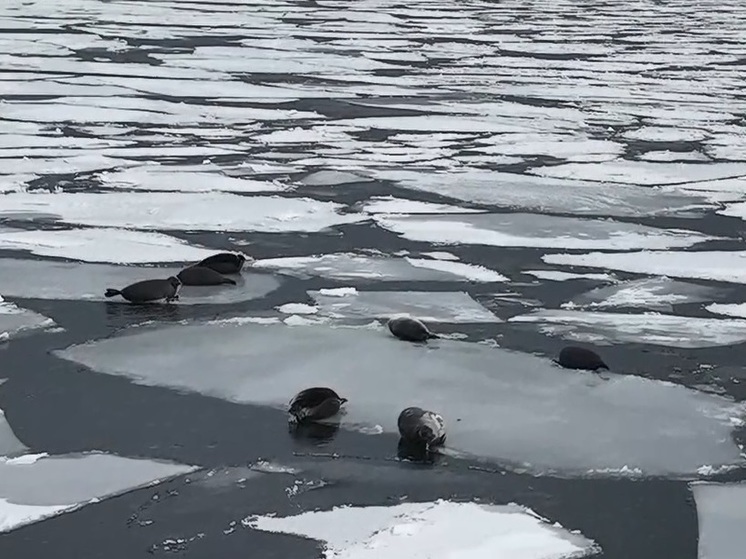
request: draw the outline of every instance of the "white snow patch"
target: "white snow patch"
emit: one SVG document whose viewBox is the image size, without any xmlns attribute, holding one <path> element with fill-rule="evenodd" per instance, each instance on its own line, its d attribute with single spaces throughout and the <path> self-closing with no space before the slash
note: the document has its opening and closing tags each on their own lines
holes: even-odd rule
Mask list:
<svg viewBox="0 0 746 559">
<path fill-rule="evenodd" d="M 5 341 L 30 331 L 54 327 L 56 324 L 52 319 L 32 311 L 19 307 L 13 303 L 5 301 L 0 296 L 0 341 Z M 11 289 L 3 285 L 4 294 L 13 296 Z M 19 281 L 24 281 L 24 278 L 20 276 Z"/>
<path fill-rule="evenodd" d="M 477 210 L 448 205 L 402 199 L 391 196 L 374 198 L 370 201 L 364 204 L 363 211 L 370 214 L 456 214 L 483 213 L 485 210 Z"/>
<path fill-rule="evenodd" d="M 422 253 L 423 256 L 427 256 L 434 259 L 439 260 L 454 261 L 458 261 L 459 259 L 457 256 L 451 253 L 443 251 L 431 251 Z"/>
<path fill-rule="evenodd" d="M 331 297 L 345 297 L 358 294 L 358 290 L 354 287 L 343 287 L 339 288 L 323 288 L 318 291 L 319 294 L 324 296 Z"/>
<path fill-rule="evenodd" d="M 522 272 L 522 273 L 534 276 L 540 279 L 545 279 L 555 281 L 566 281 L 576 279 L 584 279 L 600 281 L 616 281 L 616 279 L 613 275 L 607 274 L 596 274 L 592 273 L 588 274 L 566 272 L 554 270 L 527 270 Z"/>
<path fill-rule="evenodd" d="M 703 348 L 739 344 L 746 341 L 746 320 L 711 319 L 669 315 L 656 313 L 635 314 L 575 311 L 571 310 L 539 310 L 531 313 L 512 317 L 508 322 L 540 323 L 540 332 L 548 335 L 561 337 L 571 340 L 605 345 L 610 344 L 639 343 L 684 348 Z"/>
<path fill-rule="evenodd" d="M 319 310 L 316 306 L 300 303 L 288 303 L 277 307 L 279 312 L 286 314 L 315 314 L 319 312 Z"/>
<path fill-rule="evenodd" d="M 438 260 L 420 259 L 405 257 L 405 260 L 416 267 L 430 269 L 454 274 L 476 282 L 501 282 L 510 281 L 507 277 L 483 266 L 447 260 Z"/>
<path fill-rule="evenodd" d="M 101 373 L 126 377 L 138 384 L 183 390 L 237 402 L 285 409 L 290 396 L 307 386 L 309 377 L 317 384 L 333 386 L 352 401 L 342 421 L 342 428 L 381 425 L 387 433 L 397 433 L 396 418 L 405 406 L 420 405 L 441 413 L 448 424 L 448 449 L 469 455 L 487 458 L 537 473 L 558 472 L 564 475 L 586 475 L 590 469 L 637 467 L 647 475 L 687 476 L 705 464 L 717 466 L 745 463 L 743 455 L 731 436 L 735 423 L 746 415 L 746 404 L 673 384 L 631 375 L 606 374 L 608 381 L 591 372 L 561 370 L 548 359 L 479 344 L 440 339 L 425 347 L 401 343 L 383 329 L 333 327 L 321 324 L 290 326 L 282 324 L 223 323 L 213 324 L 194 323 L 132 329 L 121 335 L 69 347 L 53 354 Z M 355 362 L 354 370 L 338 364 Z"/>
<path fill-rule="evenodd" d="M 698 556 L 702 559 L 737 559 L 743 555 L 743 551 L 746 547 L 746 533 L 743 528 L 746 523 L 746 482 L 724 483 L 694 482 L 690 486 L 695 500 L 699 527 L 698 550 Z"/>
<path fill-rule="evenodd" d="M 584 556 L 599 550 L 595 543 L 579 534 L 567 531 L 557 524 L 553 525 L 530 510 L 514 504 L 500 506 L 439 500 L 434 502 L 416 503 L 404 503 L 393 506 L 343 506 L 324 511 L 311 511 L 288 517 L 265 516 L 251 517 L 244 520 L 242 524 L 262 531 L 291 534 L 324 542 L 325 557 L 339 559 L 372 559 L 380 557 L 404 556 L 414 559 L 449 559 L 459 557 L 480 558 L 508 556 L 515 559 L 564 559 Z"/>
<path fill-rule="evenodd" d="M 705 307 L 710 313 L 733 317 L 746 318 L 746 303 L 732 304 L 725 304 L 713 303 Z"/>
<path fill-rule="evenodd" d="M 358 182 L 368 182 L 372 179 L 356 174 L 342 171 L 330 170 L 323 170 L 314 172 L 302 178 L 300 182 L 306 185 L 315 186 L 334 186 Z"/>
</svg>

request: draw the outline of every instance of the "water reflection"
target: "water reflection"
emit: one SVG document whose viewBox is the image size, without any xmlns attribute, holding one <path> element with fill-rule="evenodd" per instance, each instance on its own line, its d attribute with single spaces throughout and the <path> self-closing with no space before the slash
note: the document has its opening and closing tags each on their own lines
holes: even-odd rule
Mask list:
<svg viewBox="0 0 746 559">
<path fill-rule="evenodd" d="M 312 446 L 317 446 L 327 444 L 335 438 L 340 428 L 340 422 L 306 422 L 308 423 L 293 424 L 289 423 L 289 432 L 292 438 L 297 441 Z"/>
</svg>

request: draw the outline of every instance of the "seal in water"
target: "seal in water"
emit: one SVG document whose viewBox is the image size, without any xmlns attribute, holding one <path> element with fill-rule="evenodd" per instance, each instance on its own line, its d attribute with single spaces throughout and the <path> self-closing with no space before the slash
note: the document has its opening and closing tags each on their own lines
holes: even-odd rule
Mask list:
<svg viewBox="0 0 746 559">
<path fill-rule="evenodd" d="M 109 288 L 108 287 L 104 295 L 108 298 L 120 295 L 126 300 L 132 303 L 145 303 L 158 301 L 164 299 L 167 303 L 178 299 L 178 293 L 182 284 L 179 278 L 172 276 L 166 279 L 158 279 L 146 280 L 134 283 L 120 290 Z"/>
<path fill-rule="evenodd" d="M 183 268 L 177 275 L 183 285 L 190 286 L 210 286 L 226 284 L 236 285 L 236 281 L 221 274 L 211 268 L 198 265 Z"/>
<path fill-rule="evenodd" d="M 403 442 L 411 445 L 422 446 L 429 450 L 432 446 L 439 446 L 444 444 L 446 438 L 445 423 L 443 417 L 436 413 L 417 407 L 408 407 L 401 412 L 398 418 L 398 429 Z"/>
<path fill-rule="evenodd" d="M 592 350 L 576 346 L 566 346 L 560 351 L 559 356 L 554 362 L 565 368 L 592 370 L 604 369 L 609 370 L 609 368 L 597 353 Z"/>
<path fill-rule="evenodd" d="M 425 341 L 432 338 L 440 338 L 437 334 L 432 333 L 424 323 L 418 319 L 407 316 L 402 316 L 390 318 L 387 324 L 390 331 L 394 336 L 404 341 L 419 342 Z"/>
<path fill-rule="evenodd" d="M 339 396 L 334 390 L 324 387 L 313 387 L 301 391 L 290 401 L 288 410 L 289 416 L 289 421 L 299 423 L 303 421 L 313 421 L 330 418 L 338 413 L 341 407 L 348 400 Z"/>
<path fill-rule="evenodd" d="M 206 258 L 195 265 L 195 267 L 206 267 L 222 274 L 239 274 L 247 258 L 244 255 L 239 253 L 225 253 L 219 253 Z"/>
</svg>

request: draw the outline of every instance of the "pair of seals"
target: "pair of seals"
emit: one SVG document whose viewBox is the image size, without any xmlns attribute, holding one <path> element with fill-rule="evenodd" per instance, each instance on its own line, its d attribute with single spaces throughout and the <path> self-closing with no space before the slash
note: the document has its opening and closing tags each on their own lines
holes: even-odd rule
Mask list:
<svg viewBox="0 0 746 559">
<path fill-rule="evenodd" d="M 388 320 L 387 325 L 390 332 L 399 339 L 412 342 L 424 342 L 430 339 L 441 337 L 430 331 L 426 325 L 420 320 L 416 318 L 408 316 L 397 316 Z"/>
<path fill-rule="evenodd" d="M 122 289 L 116 289 L 108 288 L 104 295 L 109 298 L 119 295 L 131 303 L 149 303 L 163 300 L 170 302 L 178 299 L 178 292 L 182 285 L 195 286 L 203 286 L 229 284 L 236 285 L 236 281 L 221 274 L 228 273 L 236 274 L 240 272 L 247 258 L 243 254 L 225 253 L 219 253 L 208 257 L 196 264 L 186 267 L 175 276 L 164 279 L 146 280 L 134 283 Z"/>
</svg>

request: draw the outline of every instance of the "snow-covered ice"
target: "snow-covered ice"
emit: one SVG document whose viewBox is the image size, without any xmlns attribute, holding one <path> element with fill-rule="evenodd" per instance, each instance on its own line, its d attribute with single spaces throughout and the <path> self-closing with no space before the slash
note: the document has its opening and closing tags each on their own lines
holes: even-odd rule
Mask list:
<svg viewBox="0 0 746 559">
<path fill-rule="evenodd" d="M 363 211 L 372 214 L 459 214 L 480 213 L 485 211 L 443 204 L 439 204 L 403 199 L 390 196 L 378 197 L 372 199 L 363 205 Z"/>
<path fill-rule="evenodd" d="M 439 500 L 434 502 L 410 502 L 389 506 L 342 506 L 327 510 L 308 511 L 293 516 L 279 517 L 273 515 L 250 517 L 244 520 L 243 524 L 257 530 L 295 535 L 322 541 L 325 549 L 325 557 L 344 559 L 372 559 L 380 557 L 407 557 L 413 559 L 432 559 L 506 557 L 525 559 L 564 559 L 584 556 L 600 551 L 594 542 L 577 533 L 571 533 L 558 524 L 553 525 L 529 509 L 514 504 L 497 506 L 479 503 Z"/>
<path fill-rule="evenodd" d="M 297 257 L 286 257 L 256 260 L 253 264 L 252 268 L 275 270 L 283 274 L 301 276 L 320 276 L 339 280 L 410 281 L 456 281 L 501 282 L 508 280 L 505 276 L 482 266 L 460 262 L 410 258 L 398 258 L 381 255 L 365 255 L 350 253 L 334 253 L 331 254 Z"/>
<path fill-rule="evenodd" d="M 653 313 L 654 312 L 633 314 L 610 312 L 592 312 L 569 310 L 539 310 L 509 318 L 509 322 L 524 323 L 537 323 L 542 333 L 567 339 L 604 345 L 613 344 L 638 343 L 684 348 L 700 348 L 733 345 L 746 342 L 746 320 L 702 318 Z"/>
<path fill-rule="evenodd" d="M 27 230 L 4 227 L 0 227 L 0 248 L 12 250 L 26 251 L 39 256 L 55 257 L 87 262 L 123 264 L 199 261 L 217 251 L 192 245 L 180 239 L 160 233 L 111 228 L 60 229 L 48 230 Z"/>
<path fill-rule="evenodd" d="M 90 503 L 135 489 L 161 482 L 173 477 L 194 471 L 195 467 L 173 463 L 142 459 L 127 458 L 103 453 L 87 453 L 78 455 L 36 456 L 34 460 L 0 460 L 0 532 L 6 532 L 27 524 L 40 521 L 63 512 L 75 510 Z"/>
<path fill-rule="evenodd" d="M 180 272 L 181 267 L 118 266 L 105 264 L 85 264 L 55 261 L 0 259 L 0 284 L 7 296 L 43 299 L 105 301 L 120 302 L 122 298 L 106 299 L 103 294 L 107 287 L 120 289 L 132 283 L 147 279 L 164 279 Z M 236 281 L 238 285 L 202 286 L 182 286 L 177 304 L 230 304 L 263 297 L 279 287 L 280 281 L 269 274 L 244 272 L 240 275 L 228 276 Z"/>
<path fill-rule="evenodd" d="M 565 305 L 568 308 L 580 307 L 597 308 L 632 307 L 645 308 L 655 310 L 672 311 L 672 305 L 709 301 L 717 294 L 717 290 L 713 288 L 674 280 L 666 277 L 654 277 L 627 281 L 611 286 L 600 287 L 578 295 Z"/>
<path fill-rule="evenodd" d="M 235 402 L 285 408 L 289 397 L 306 387 L 311 377 L 314 384 L 332 386 L 355 404 L 348 406 L 342 428 L 356 429 L 379 425 L 388 433 L 396 433 L 396 419 L 402 408 L 416 404 L 442 413 L 448 425 L 448 445 L 451 449 L 539 473 L 553 472 L 572 476 L 641 473 L 649 475 L 690 476 L 705 464 L 720 466 L 741 464 L 744 460 L 730 434 L 746 412 L 746 407 L 727 398 L 637 376 L 610 374 L 608 381 L 590 372 L 561 370 L 548 359 L 478 344 L 441 339 L 428 345 L 402 344 L 383 328 L 331 328 L 326 325 L 259 324 L 248 321 L 219 321 L 133 329 L 119 336 L 93 341 L 54 352 L 58 357 L 84 365 L 97 372 L 129 378 L 133 383 L 190 391 Z M 214 339 L 219 339 L 220 360 L 216 360 Z M 354 369 L 340 365 L 355 362 Z"/>
<path fill-rule="evenodd" d="M 318 291 L 310 291 L 309 295 L 314 299 L 324 315 L 337 318 L 369 318 L 386 319 L 399 314 L 409 314 L 425 321 L 455 323 L 494 323 L 502 321 L 465 292 L 389 291 L 360 291 L 341 297 L 335 294 L 326 296 Z"/>
<path fill-rule="evenodd" d="M 695 252 L 650 250 L 623 253 L 597 252 L 582 254 L 571 254 L 567 253 L 549 254 L 542 257 L 543 261 L 550 264 L 608 269 L 635 273 L 736 283 L 746 283 L 746 251 L 699 251 Z M 696 265 L 692 264 L 696 258 Z"/>
<path fill-rule="evenodd" d="M 598 219 L 583 219 L 532 214 L 483 214 L 452 216 L 401 216 L 377 215 L 373 218 L 382 227 L 397 233 L 410 240 L 440 244 L 470 244 L 513 247 L 549 247 L 571 249 L 607 249 L 628 250 L 644 248 L 655 249 L 688 247 L 715 238 L 695 231 L 675 229 L 661 229 L 629 223 Z"/>
<path fill-rule="evenodd" d="M 35 219 L 54 219 L 67 223 L 93 226 L 130 228 L 146 230 L 227 231 L 294 232 L 317 232 L 333 226 L 363 220 L 364 216 L 352 213 L 342 214 L 340 204 L 303 198 L 285 198 L 277 196 L 244 196 L 222 192 L 199 193 L 181 193 L 177 196 L 168 192 L 65 193 L 11 193 L 3 196 L 0 217 Z"/>
<path fill-rule="evenodd" d="M 743 528 L 746 523 L 746 482 L 725 483 L 695 482 L 690 485 L 696 504 L 699 530 L 698 547 L 698 558 L 703 559 L 740 559 L 746 546 L 746 534 Z"/>
<path fill-rule="evenodd" d="M 539 279 L 544 279 L 554 281 L 566 281 L 576 279 L 584 279 L 597 281 L 612 282 L 617 280 L 613 275 L 602 273 L 591 273 L 587 274 L 566 272 L 557 270 L 525 270 L 522 273 L 534 276 Z"/>
<path fill-rule="evenodd" d="M 55 325 L 53 320 L 37 313 L 20 307 L 10 302 L 5 301 L 0 295 L 0 343 L 28 331 L 51 327 Z M 12 296 L 11 290 L 4 288 L 4 294 Z"/>
</svg>

